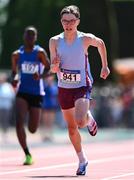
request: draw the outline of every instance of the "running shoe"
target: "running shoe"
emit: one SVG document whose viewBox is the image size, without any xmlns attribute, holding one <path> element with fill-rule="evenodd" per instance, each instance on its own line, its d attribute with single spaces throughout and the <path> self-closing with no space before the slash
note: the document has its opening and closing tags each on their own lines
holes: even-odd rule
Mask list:
<svg viewBox="0 0 134 180">
<path fill-rule="evenodd" d="M 91 136 L 95 136 L 97 133 L 97 128 L 98 130 L 97 124 L 95 120 L 94 119 L 92 123 L 90 127 L 90 125 L 87 126 L 88 132 L 89 132 Z"/>
<path fill-rule="evenodd" d="M 23 165 L 32 165 L 33 163 L 33 159 L 31 155 L 26 155 L 25 161 L 24 161 Z"/>
<path fill-rule="evenodd" d="M 80 163 L 76 173 L 76 175 L 85 175 L 86 173 L 86 168 L 88 164 L 88 161 L 84 163 Z"/>
</svg>

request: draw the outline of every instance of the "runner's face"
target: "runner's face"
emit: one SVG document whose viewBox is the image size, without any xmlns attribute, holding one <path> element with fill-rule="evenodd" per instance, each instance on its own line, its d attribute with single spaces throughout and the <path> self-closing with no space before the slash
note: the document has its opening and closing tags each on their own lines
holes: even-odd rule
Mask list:
<svg viewBox="0 0 134 180">
<path fill-rule="evenodd" d="M 62 19 L 61 17 L 61 21 L 64 31 L 69 32 L 71 32 L 77 30 L 77 26 L 79 25 L 80 20 L 77 18 L 76 17 L 74 14 L 63 14 Z"/>
<path fill-rule="evenodd" d="M 34 45 L 35 41 L 36 41 L 37 35 L 35 31 L 31 30 L 27 30 L 24 34 L 24 40 L 26 44 L 26 45 L 30 46 Z"/>
</svg>

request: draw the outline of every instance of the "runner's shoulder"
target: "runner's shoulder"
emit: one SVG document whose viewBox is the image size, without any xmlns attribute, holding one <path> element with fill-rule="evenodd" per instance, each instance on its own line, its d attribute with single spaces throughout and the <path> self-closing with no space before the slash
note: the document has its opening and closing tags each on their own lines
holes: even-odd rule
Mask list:
<svg viewBox="0 0 134 180">
<path fill-rule="evenodd" d="M 54 36 L 49 39 L 52 41 L 57 41 L 62 38 L 63 38 L 63 33 L 61 33 L 59 34 Z"/>
<path fill-rule="evenodd" d="M 13 56 L 11 57 L 17 60 L 19 59 L 19 56 L 20 52 L 18 48 L 17 50 L 13 51 L 11 56 Z"/>
<path fill-rule="evenodd" d="M 91 33 L 79 32 L 79 36 L 80 36 L 84 38 L 91 38 L 91 39 L 95 38 L 95 35 Z"/>
</svg>

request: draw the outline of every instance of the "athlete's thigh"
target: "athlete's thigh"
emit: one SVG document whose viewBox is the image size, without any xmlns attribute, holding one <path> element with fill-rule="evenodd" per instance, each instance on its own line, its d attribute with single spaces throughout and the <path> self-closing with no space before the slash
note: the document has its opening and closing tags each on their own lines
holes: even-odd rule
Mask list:
<svg viewBox="0 0 134 180">
<path fill-rule="evenodd" d="M 24 121 L 25 118 L 27 114 L 28 110 L 28 104 L 26 100 L 20 97 L 16 97 L 16 112 L 17 122 L 19 120 L 20 121 Z"/>
<path fill-rule="evenodd" d="M 90 100 L 86 98 L 80 98 L 76 100 L 75 103 L 75 117 L 77 120 L 81 120 L 84 119 L 87 114 L 88 110 L 89 110 Z"/>
<path fill-rule="evenodd" d="M 29 98 L 29 119 L 28 126 L 30 131 L 34 132 L 37 128 L 38 127 L 41 116 L 41 109 L 43 97 L 39 95 L 30 95 Z"/>
<path fill-rule="evenodd" d="M 29 114 L 29 118 L 28 125 L 31 130 L 31 128 L 34 129 L 32 128 L 36 129 L 38 127 L 41 116 L 41 108 L 37 107 L 30 107 Z"/>
<path fill-rule="evenodd" d="M 69 128 L 73 127 L 73 128 L 77 127 L 77 125 L 75 119 L 75 109 L 73 108 L 69 108 L 71 109 L 63 110 L 62 109 L 63 116 L 65 120 L 66 121 Z"/>
</svg>

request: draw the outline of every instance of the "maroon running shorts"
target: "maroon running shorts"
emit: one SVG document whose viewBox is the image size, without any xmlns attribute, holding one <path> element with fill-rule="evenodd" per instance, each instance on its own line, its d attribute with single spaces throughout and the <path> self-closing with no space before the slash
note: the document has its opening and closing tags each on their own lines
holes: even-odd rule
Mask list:
<svg viewBox="0 0 134 180">
<path fill-rule="evenodd" d="M 91 88 L 87 87 L 73 88 L 70 89 L 58 87 L 58 96 L 60 105 L 62 110 L 73 108 L 75 104 L 75 101 L 80 98 L 84 98 L 91 99 L 90 95 L 91 93 Z"/>
</svg>

